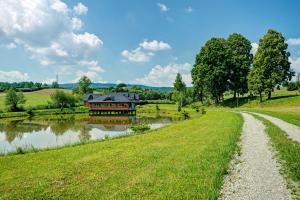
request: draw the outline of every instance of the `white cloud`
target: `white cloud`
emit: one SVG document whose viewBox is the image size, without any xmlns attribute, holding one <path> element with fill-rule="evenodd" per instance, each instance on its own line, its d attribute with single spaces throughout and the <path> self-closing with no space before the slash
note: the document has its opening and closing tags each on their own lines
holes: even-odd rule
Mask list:
<svg viewBox="0 0 300 200">
<path fill-rule="evenodd" d="M 127 59 L 125 61 L 139 62 L 142 63 L 150 61 L 150 56 L 151 58 L 154 54 L 152 52 L 148 52 L 148 53 L 142 51 L 140 47 L 137 48 L 131 51 L 125 50 L 120 54 Z"/>
<path fill-rule="evenodd" d="M 73 17 L 71 21 L 72 25 L 72 29 L 75 30 L 80 30 L 82 28 L 83 24 L 83 23 L 79 18 L 75 17 L 74 18 Z"/>
<path fill-rule="evenodd" d="M 258 48 L 258 44 L 256 43 L 251 43 L 252 49 L 251 48 L 251 52 L 254 56 L 256 53 Z"/>
<path fill-rule="evenodd" d="M 60 13 L 67 14 L 68 10 L 68 6 L 63 2 L 59 0 L 54 0 L 50 7 L 54 10 Z"/>
<path fill-rule="evenodd" d="M 170 8 L 168 8 L 165 4 L 159 3 L 157 3 L 157 5 L 159 8 L 161 12 L 166 12 L 170 10 Z"/>
<path fill-rule="evenodd" d="M 190 6 L 188 6 L 185 10 L 185 12 L 190 13 L 194 12 L 193 11 L 193 8 Z"/>
<path fill-rule="evenodd" d="M 162 50 L 166 50 L 171 49 L 171 46 L 169 44 L 162 41 L 153 40 L 151 41 L 144 40 L 143 42 L 139 44 L 139 46 L 147 50 L 156 51 Z"/>
<path fill-rule="evenodd" d="M 77 34 L 79 35 L 73 34 L 73 39 L 75 44 L 84 44 L 90 47 L 95 48 L 100 47 L 98 46 L 103 45 L 103 43 L 96 35 L 85 32 L 84 34 Z"/>
<path fill-rule="evenodd" d="M 296 72 L 300 72 L 300 57 L 298 57 L 294 58 L 294 59 L 290 57 L 289 60 L 291 62 L 291 66 Z"/>
<path fill-rule="evenodd" d="M 96 50 L 103 45 L 102 41 L 96 34 L 85 32 L 79 32 L 83 27 L 83 23 L 79 16 L 79 15 L 87 13 L 88 9 L 86 6 L 80 3 L 75 6 L 73 11 L 61 0 L 34 0 L 8 1 L 0 0 L 0 35 L 8 40 L 14 41 L 14 44 L 27 51 L 30 55 L 29 57 L 38 61 L 43 65 L 48 65 L 60 67 L 63 66 L 72 66 L 73 73 L 80 69 L 79 61 L 83 60 L 95 60 L 94 57 Z M 75 18 L 74 13 L 78 15 Z M 98 72 L 101 68 L 97 68 Z"/>
<path fill-rule="evenodd" d="M 0 70 L 0 82 L 18 82 L 25 81 L 29 80 L 29 75 L 27 73 L 23 73 L 19 71 L 4 71 Z"/>
<path fill-rule="evenodd" d="M 117 84 L 124 83 L 122 80 L 117 80 L 116 82 Z"/>
<path fill-rule="evenodd" d="M 15 43 L 12 42 L 7 44 L 1 45 L 1 46 L 6 48 L 10 50 L 11 49 L 15 49 L 17 47 Z"/>
<path fill-rule="evenodd" d="M 77 5 L 73 7 L 74 12 L 79 15 L 86 14 L 88 11 L 88 7 L 87 7 L 83 4 L 82 3 L 78 3 Z"/>
<path fill-rule="evenodd" d="M 47 79 L 41 82 L 44 84 L 48 84 L 49 85 L 53 83 L 54 82 L 56 82 L 56 79 L 52 78 L 48 78 L 50 79 Z"/>
<path fill-rule="evenodd" d="M 172 86 L 178 72 L 182 75 L 183 80 L 187 85 L 191 85 L 192 80 L 191 79 L 191 73 L 190 73 L 192 66 L 190 63 L 186 63 L 182 64 L 173 63 L 165 66 L 157 65 L 152 68 L 149 73 L 142 78 L 139 78 L 134 81 L 139 84 L 143 84 L 153 86 Z"/>
<path fill-rule="evenodd" d="M 289 38 L 287 41 L 288 45 L 300 45 L 300 38 Z"/>
<path fill-rule="evenodd" d="M 78 70 L 76 73 L 76 78 L 72 81 L 70 81 L 75 83 L 79 81 L 79 79 L 83 76 L 87 76 L 90 80 L 91 78 L 92 82 L 104 82 L 97 72 L 95 71 L 86 71 Z"/>
<path fill-rule="evenodd" d="M 97 61 L 94 60 L 90 61 L 82 60 L 84 61 L 80 61 L 79 64 L 80 65 L 86 67 L 90 70 L 96 72 L 100 72 L 98 73 L 103 72 L 104 72 L 104 69 L 100 66 L 99 66 Z"/>
</svg>

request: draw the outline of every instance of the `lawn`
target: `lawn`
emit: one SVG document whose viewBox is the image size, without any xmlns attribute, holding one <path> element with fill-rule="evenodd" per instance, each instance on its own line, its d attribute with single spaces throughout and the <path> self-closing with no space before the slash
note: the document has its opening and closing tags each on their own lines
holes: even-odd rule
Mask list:
<svg viewBox="0 0 300 200">
<path fill-rule="evenodd" d="M 267 126 L 266 131 L 269 136 L 274 147 L 280 160 L 283 161 L 282 164 L 285 175 L 296 183 L 294 188 L 291 183 L 290 185 L 293 191 L 300 200 L 300 144 L 297 142 L 293 141 L 289 139 L 285 132 L 267 120 L 263 119 L 262 117 L 256 116 L 259 120 L 263 121 L 263 123 Z"/>
<path fill-rule="evenodd" d="M 46 105 L 50 99 L 50 95 L 56 91 L 56 89 L 44 89 L 42 90 L 41 90 L 30 92 L 23 93 L 26 98 L 26 102 L 24 106 L 26 108 L 30 107 L 31 106 Z M 0 93 L 0 110 L 5 110 L 5 93 Z M 70 90 L 60 89 L 66 92 L 71 92 Z"/>
<path fill-rule="evenodd" d="M 110 140 L 83 145 L 20 155 L 13 155 L 0 157 L 0 196 L 4 199 L 106 199 L 217 199 L 227 167 L 239 139 L 243 121 L 239 114 L 228 112 L 217 112 L 209 111 L 206 115 L 195 117 L 189 120 L 176 122 L 163 128 L 144 134 Z"/>
</svg>

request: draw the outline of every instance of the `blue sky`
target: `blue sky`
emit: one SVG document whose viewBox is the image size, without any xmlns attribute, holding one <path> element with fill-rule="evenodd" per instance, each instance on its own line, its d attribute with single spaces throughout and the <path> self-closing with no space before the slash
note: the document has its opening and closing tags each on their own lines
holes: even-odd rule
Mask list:
<svg viewBox="0 0 300 200">
<path fill-rule="evenodd" d="M 30 80 L 51 83 L 58 73 L 60 83 L 76 82 L 80 76 L 86 75 L 96 82 L 120 83 L 119 82 L 142 84 L 157 86 L 171 86 L 177 72 L 181 73 L 185 81 L 189 86 L 191 81 L 190 72 L 196 55 L 204 43 L 211 37 L 225 37 L 234 32 L 241 33 L 253 43 L 254 52 L 260 37 L 271 27 L 283 33 L 289 45 L 292 66 L 295 71 L 300 72 L 300 31 L 299 27 L 300 11 L 300 1 L 246 1 L 230 0 L 226 1 L 172 0 L 157 1 L 151 0 L 144 1 L 138 0 L 82 0 L 78 1 L 68 0 L 32 0 L 14 1 L 0 0 L 0 81 L 15 81 Z"/>
</svg>

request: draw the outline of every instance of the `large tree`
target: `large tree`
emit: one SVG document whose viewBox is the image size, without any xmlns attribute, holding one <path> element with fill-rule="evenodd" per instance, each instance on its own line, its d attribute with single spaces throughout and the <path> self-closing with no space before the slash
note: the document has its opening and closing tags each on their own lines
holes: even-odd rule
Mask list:
<svg viewBox="0 0 300 200">
<path fill-rule="evenodd" d="M 79 86 L 73 89 L 73 93 L 77 94 L 81 96 L 85 95 L 83 94 L 91 93 L 92 91 L 91 85 L 92 83 L 90 79 L 86 76 L 82 76 L 79 81 Z"/>
<path fill-rule="evenodd" d="M 247 92 L 248 92 L 247 77 L 250 70 L 250 68 L 252 61 L 253 56 L 251 53 L 252 45 L 251 47 L 251 42 L 243 36 L 241 34 L 233 33 L 228 37 L 227 42 L 229 48 L 230 54 L 230 58 L 229 85 L 229 89 L 231 89 L 234 93 L 234 98 L 236 98 L 236 94 L 243 94 Z"/>
<path fill-rule="evenodd" d="M 196 57 L 196 61 L 194 67 L 192 75 L 194 86 L 199 88 L 204 87 L 204 90 L 208 92 L 214 99 L 216 103 L 218 103 L 226 90 L 228 85 L 229 65 L 230 58 L 229 55 L 229 49 L 226 40 L 222 38 L 212 38 L 206 42 L 206 43 L 201 49 L 200 53 Z"/>
<path fill-rule="evenodd" d="M 249 74 L 249 86 L 254 92 L 258 93 L 262 90 L 268 95 L 268 99 L 271 99 L 271 94 L 275 86 L 283 83 L 290 80 L 294 74 L 290 67 L 289 56 L 291 55 L 287 51 L 288 46 L 285 42 L 285 39 L 281 33 L 271 29 L 260 39 L 257 52 L 254 58 L 253 65 L 251 71 L 254 71 Z"/>
<path fill-rule="evenodd" d="M 24 104 L 26 101 L 26 100 L 23 94 L 22 93 L 18 93 L 13 89 L 12 88 L 8 90 L 6 95 L 5 98 L 5 104 L 8 110 L 11 111 L 15 111 L 19 110 L 19 108 L 20 104 Z"/>
</svg>

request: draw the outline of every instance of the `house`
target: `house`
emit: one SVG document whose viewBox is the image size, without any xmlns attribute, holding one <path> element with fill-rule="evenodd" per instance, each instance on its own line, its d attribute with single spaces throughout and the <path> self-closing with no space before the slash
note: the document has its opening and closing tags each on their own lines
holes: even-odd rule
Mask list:
<svg viewBox="0 0 300 200">
<path fill-rule="evenodd" d="M 117 92 L 113 93 L 110 93 L 106 95 L 94 94 L 86 94 L 84 97 L 84 103 L 88 108 L 89 106 L 89 111 L 90 115 L 135 115 L 136 113 L 136 104 L 139 100 L 139 95 L 134 93 L 128 93 L 122 92 L 118 93 Z"/>
</svg>

